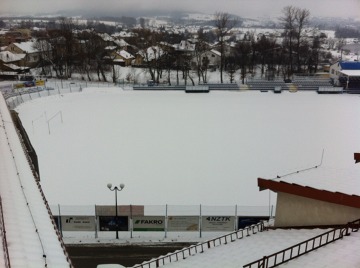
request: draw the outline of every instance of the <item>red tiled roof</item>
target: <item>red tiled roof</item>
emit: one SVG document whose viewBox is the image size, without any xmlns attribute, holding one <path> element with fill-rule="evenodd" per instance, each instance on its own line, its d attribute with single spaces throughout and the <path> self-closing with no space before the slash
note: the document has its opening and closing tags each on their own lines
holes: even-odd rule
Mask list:
<svg viewBox="0 0 360 268">
<path fill-rule="evenodd" d="M 281 192 L 295 195 L 313 199 L 346 206 L 357 208 L 360 208 L 360 196 L 356 195 L 350 195 L 338 192 L 332 192 L 324 190 L 321 190 L 314 188 L 306 186 L 302 186 L 297 184 L 289 183 L 282 181 L 277 181 L 258 178 L 258 184 L 260 191 L 268 189 L 277 192 Z"/>
</svg>

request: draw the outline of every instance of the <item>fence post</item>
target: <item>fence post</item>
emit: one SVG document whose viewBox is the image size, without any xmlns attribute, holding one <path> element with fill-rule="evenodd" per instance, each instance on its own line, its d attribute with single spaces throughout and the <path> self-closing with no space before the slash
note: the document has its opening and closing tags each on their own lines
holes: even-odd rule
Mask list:
<svg viewBox="0 0 360 268">
<path fill-rule="evenodd" d="M 238 229 L 238 225 L 237 210 L 237 203 L 235 206 L 235 218 L 234 231 L 237 231 Z"/>
<path fill-rule="evenodd" d="M 168 206 L 166 203 L 165 212 L 165 238 L 167 238 L 167 232 L 168 218 Z"/>
<path fill-rule="evenodd" d="M 99 238 L 98 237 L 98 223 L 97 214 L 96 203 L 95 206 L 95 239 Z"/>
<path fill-rule="evenodd" d="M 58 219 L 58 224 L 60 231 L 61 237 L 63 237 L 62 227 L 61 220 L 61 215 L 60 204 L 58 204 L 58 210 L 59 214 Z"/>
<path fill-rule="evenodd" d="M 264 256 L 262 262 L 262 267 L 260 264 L 260 267 L 265 268 L 269 267 L 268 266 L 268 260 L 267 256 Z"/>
<path fill-rule="evenodd" d="M 202 208 L 200 203 L 200 209 L 199 213 L 200 211 L 199 215 L 200 213 L 199 218 L 199 235 L 201 239 L 202 237 Z"/>
<path fill-rule="evenodd" d="M 130 203 L 130 227 L 129 225 L 130 229 L 130 238 L 133 238 L 133 219 L 132 210 L 132 206 Z"/>
</svg>

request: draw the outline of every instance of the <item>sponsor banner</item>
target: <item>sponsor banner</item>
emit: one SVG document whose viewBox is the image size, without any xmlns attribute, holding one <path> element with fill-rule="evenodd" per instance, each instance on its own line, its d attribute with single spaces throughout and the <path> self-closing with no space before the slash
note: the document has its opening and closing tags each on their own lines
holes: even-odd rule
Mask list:
<svg viewBox="0 0 360 268">
<path fill-rule="evenodd" d="M 170 231 L 198 231 L 199 229 L 199 217 L 197 216 L 170 216 L 168 217 L 167 226 L 167 230 Z"/>
<path fill-rule="evenodd" d="M 142 205 L 121 205 L 117 207 L 118 211 L 118 215 L 131 216 L 131 215 L 136 216 L 143 216 L 144 214 L 144 206 Z M 101 216 L 113 216 L 116 214 L 115 211 L 115 206 L 108 206 L 96 205 L 95 210 L 96 215 Z"/>
<path fill-rule="evenodd" d="M 15 84 L 14 83 L 14 88 L 19 89 L 19 88 L 30 87 L 41 86 L 45 86 L 45 81 L 43 80 L 38 80 L 34 81 L 27 81 Z"/>
<path fill-rule="evenodd" d="M 95 216 L 61 216 L 61 227 L 63 231 L 95 231 Z"/>
<path fill-rule="evenodd" d="M 254 224 L 256 224 L 263 220 L 264 221 L 268 221 L 269 219 L 269 217 L 267 216 L 242 216 L 238 217 L 238 229 L 243 229 Z"/>
<path fill-rule="evenodd" d="M 126 216 L 117 216 L 119 217 L 113 216 L 99 216 L 99 230 L 102 231 L 117 231 L 115 230 L 122 231 L 127 231 L 129 230 L 128 217 Z"/>
<path fill-rule="evenodd" d="M 202 230 L 205 231 L 230 231 L 228 232 L 234 231 L 235 216 L 203 216 L 202 219 Z"/>
<path fill-rule="evenodd" d="M 134 217 L 133 218 L 133 231 L 164 231 L 165 229 L 165 217 L 163 216 L 136 216 Z"/>
</svg>

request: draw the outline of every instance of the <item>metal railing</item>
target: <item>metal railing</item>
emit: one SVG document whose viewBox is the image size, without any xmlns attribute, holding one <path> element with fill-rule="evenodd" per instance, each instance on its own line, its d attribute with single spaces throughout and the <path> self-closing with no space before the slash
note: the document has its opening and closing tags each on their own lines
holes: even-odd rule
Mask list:
<svg viewBox="0 0 360 268">
<path fill-rule="evenodd" d="M 336 228 L 324 233 L 302 242 L 270 255 L 264 257 L 253 262 L 247 264 L 242 267 L 247 268 L 255 267 L 259 268 L 266 268 L 275 267 L 294 259 L 331 243 L 343 238 L 345 236 L 351 235 L 349 231 L 351 229 L 352 232 L 358 231 L 360 227 L 360 219 L 349 223 L 342 227 Z"/>
<path fill-rule="evenodd" d="M 2 239 L 2 244 L 4 256 L 5 268 L 9 268 L 11 267 L 10 263 L 10 259 L 7 245 L 6 232 L 4 218 L 3 213 L 2 202 L 1 195 L 0 197 L 0 231 Z"/>
<path fill-rule="evenodd" d="M 38 175 L 36 171 L 34 171 L 34 167 L 30 158 L 30 157 L 27 152 L 26 147 L 20 133 L 19 132 L 17 128 L 16 131 L 19 137 L 22 148 L 27 159 L 29 165 L 33 173 L 37 186 L 42 197 L 44 203 L 49 215 L 54 230 L 56 234 L 62 248 L 64 254 L 69 264 L 69 267 L 73 267 L 69 254 L 68 254 L 64 243 L 61 235 L 59 231 L 56 226 L 56 224 L 49 205 L 42 189 Z"/>
<path fill-rule="evenodd" d="M 18 129 L 14 126 L 17 134 L 19 138 L 20 143 L 30 168 L 33 174 L 35 182 L 36 183 L 43 200 L 45 206 L 47 210 L 52 224 L 55 232 L 57 236 L 65 256 L 70 268 L 74 267 L 68 254 L 64 243 L 60 234 L 56 226 L 50 207 L 43 192 L 42 188 L 39 182 L 39 178 L 36 176 L 38 175 L 36 171 L 34 171 L 34 167 L 33 167 L 31 159 L 27 151 L 26 146 L 22 137 Z M 40 236 L 39 237 L 40 241 L 40 242 L 42 246 L 42 242 Z M 1 217 L 3 217 L 2 210 L 1 208 Z M 44 258 L 46 258 L 46 257 L 45 252 L 44 254 Z M 9 110 L 9 107 L 6 108 Z M 30 213 L 32 215 L 31 210 Z M 38 229 L 36 226 L 36 230 Z M 29 206 L 28 207 L 30 210 Z M 6 248 L 7 250 L 7 245 Z"/>
<path fill-rule="evenodd" d="M 133 266 L 132 268 L 142 268 L 159 267 L 169 263 L 178 261 L 194 255 L 199 253 L 203 253 L 206 250 L 225 244 L 236 241 L 237 239 L 241 239 L 265 230 L 265 223 L 263 221 L 255 225 L 249 226 L 245 228 L 204 242 L 199 243 L 195 245 L 187 247 L 169 254 L 157 258 L 144 263 Z"/>
</svg>

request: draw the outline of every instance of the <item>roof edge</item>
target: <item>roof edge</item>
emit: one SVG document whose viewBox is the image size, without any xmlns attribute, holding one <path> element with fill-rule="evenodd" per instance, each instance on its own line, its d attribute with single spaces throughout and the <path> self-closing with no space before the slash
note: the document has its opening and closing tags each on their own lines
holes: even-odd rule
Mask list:
<svg viewBox="0 0 360 268">
<path fill-rule="evenodd" d="M 326 202 L 357 208 L 360 208 L 360 196 L 354 195 L 350 195 L 338 192 L 332 192 L 324 190 L 321 190 L 314 188 L 306 186 L 302 186 L 297 184 L 293 184 L 282 181 L 277 181 L 258 178 L 258 184 L 260 191 L 268 189 L 277 192 L 281 192 L 295 195 L 313 199 Z"/>
</svg>

